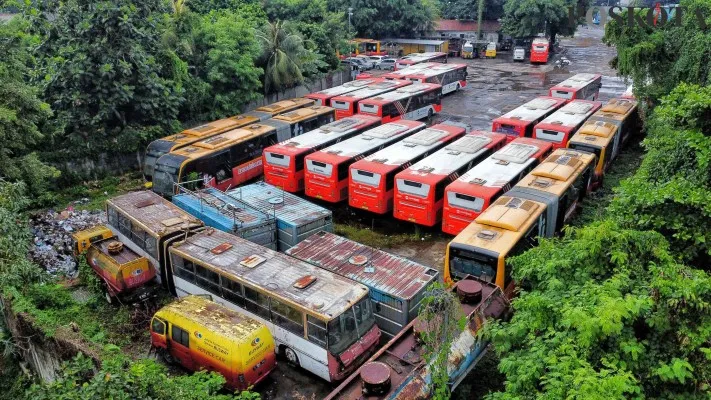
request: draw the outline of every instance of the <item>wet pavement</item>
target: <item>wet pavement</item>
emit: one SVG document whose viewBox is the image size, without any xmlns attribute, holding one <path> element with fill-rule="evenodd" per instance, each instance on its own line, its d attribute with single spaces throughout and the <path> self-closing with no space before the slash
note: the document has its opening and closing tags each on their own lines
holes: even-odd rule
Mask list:
<svg viewBox="0 0 711 400">
<path fill-rule="evenodd" d="M 434 118 L 434 123 L 450 120 L 468 125 L 470 129 L 490 130 L 492 120 L 537 96 L 546 95 L 550 87 L 577 73 L 598 73 L 603 75 L 600 97 L 602 101 L 623 94 L 627 85 L 608 64 L 615 55 L 615 49 L 602 43 L 603 29 L 596 27 L 580 29 L 575 38 L 563 38 L 560 42 L 560 51 L 551 57 L 546 65 L 531 65 L 528 61 L 513 63 L 510 52 L 499 52 L 496 59 L 464 60 L 450 57 L 450 63 L 468 63 L 468 84 L 466 88 L 442 98 L 443 111 Z M 331 385 L 306 372 L 295 370 L 282 361 L 268 381 L 257 389 L 265 399 L 321 399 L 330 391 Z M 445 248 L 451 237 L 440 232 L 437 228 L 419 230 L 424 240 L 418 240 L 386 250 L 430 266 L 442 271 Z M 373 221 L 375 230 L 384 233 L 398 232 L 411 233 L 417 231 L 414 225 L 400 221 L 385 221 L 378 219 Z M 343 207 L 333 207 L 335 222 L 346 223 L 351 220 L 367 226 L 369 217 Z M 461 393 L 469 393 L 475 382 L 481 378 L 475 370 L 462 384 L 453 397 Z M 569 60 L 569 65 L 560 67 L 555 63 L 562 58 Z M 347 220 L 336 219 L 337 216 Z M 380 75 L 379 71 L 372 75 Z"/>
</svg>

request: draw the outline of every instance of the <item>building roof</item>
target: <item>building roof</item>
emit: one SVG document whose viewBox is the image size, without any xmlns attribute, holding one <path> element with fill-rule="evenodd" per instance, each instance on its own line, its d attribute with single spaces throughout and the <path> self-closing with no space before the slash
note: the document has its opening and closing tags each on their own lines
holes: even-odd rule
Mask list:
<svg viewBox="0 0 711 400">
<path fill-rule="evenodd" d="M 386 43 L 388 42 L 402 44 L 411 44 L 432 45 L 442 45 L 446 40 L 440 40 L 420 39 L 398 38 L 388 38 L 381 41 Z"/>
<path fill-rule="evenodd" d="M 475 21 L 453 20 L 442 19 L 435 21 L 434 31 L 440 32 L 451 31 L 468 31 L 477 32 L 477 22 Z M 487 32 L 495 32 L 501 30 L 501 24 L 497 21 L 482 21 L 482 31 Z"/>
</svg>

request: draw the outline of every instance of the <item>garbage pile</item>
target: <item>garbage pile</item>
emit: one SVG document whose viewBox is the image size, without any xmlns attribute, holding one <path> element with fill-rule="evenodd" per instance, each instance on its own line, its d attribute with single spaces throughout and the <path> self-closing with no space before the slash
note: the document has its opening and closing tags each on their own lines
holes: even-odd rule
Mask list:
<svg viewBox="0 0 711 400">
<path fill-rule="evenodd" d="M 48 273 L 54 276 L 65 276 L 71 278 L 76 278 L 78 272 L 76 263 L 73 256 L 72 243 L 72 233 L 100 224 L 105 223 L 106 216 L 104 211 L 77 211 L 70 205 L 67 209 L 60 211 L 50 210 L 33 216 L 30 220 L 30 229 L 33 236 L 33 245 L 30 251 L 30 258 L 39 265 L 45 268 Z M 76 205 L 88 202 L 87 198 L 72 203 Z"/>
</svg>

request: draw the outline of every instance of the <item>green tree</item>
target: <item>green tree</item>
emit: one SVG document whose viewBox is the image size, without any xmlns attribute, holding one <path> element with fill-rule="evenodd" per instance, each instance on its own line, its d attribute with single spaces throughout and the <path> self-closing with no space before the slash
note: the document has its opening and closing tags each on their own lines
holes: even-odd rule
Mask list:
<svg viewBox="0 0 711 400">
<path fill-rule="evenodd" d="M 678 263 L 663 236 L 655 232 L 626 230 L 610 220 L 569 232 L 564 239 L 543 239 L 539 246 L 512 260 L 514 278 L 527 288 L 512 303 L 514 313 L 510 323 L 489 324 L 487 329 L 501 357 L 500 370 L 506 374 L 505 392 L 493 394 L 492 399 L 557 398 L 580 399 L 667 398 L 708 398 L 711 389 L 708 384 L 711 374 L 711 349 L 708 344 L 711 339 L 711 279 L 706 273 Z"/>
<path fill-rule="evenodd" d="M 478 17 L 479 0 L 456 0 L 452 1 L 440 1 L 442 18 L 448 19 L 471 20 L 476 21 Z M 483 20 L 488 21 L 495 21 L 502 17 L 504 13 L 504 0 L 484 0 Z"/>
<path fill-rule="evenodd" d="M 265 23 L 255 34 L 261 46 L 261 55 L 259 63 L 264 68 L 264 87 L 265 93 L 269 91 L 277 91 L 300 84 L 304 79 L 303 71 L 313 54 L 306 49 L 304 39 L 294 28 L 290 23 L 282 21 Z"/>
<path fill-rule="evenodd" d="M 159 29 L 162 18 L 170 7 L 162 0 L 131 0 L 101 1 L 71 0 L 58 5 L 51 13 L 52 18 L 47 21 L 48 31 L 41 50 L 50 56 L 45 59 L 47 72 L 44 84 L 44 97 L 55 110 L 54 123 L 63 128 L 65 134 L 54 144 L 65 151 L 64 157 L 75 157 L 79 154 L 142 150 L 145 142 L 159 135 L 177 130 L 176 118 L 183 90 L 166 77 L 165 69 L 156 61 L 162 52 Z"/>
<path fill-rule="evenodd" d="M 439 15 L 439 5 L 437 0 L 390 0 L 386 1 L 372 0 L 355 0 L 351 1 L 341 0 L 333 0 L 330 6 L 332 10 L 346 14 L 348 7 L 353 7 L 353 14 L 351 20 L 356 36 L 379 39 L 390 37 L 407 37 L 419 32 L 431 31 L 435 20 Z"/>
<path fill-rule="evenodd" d="M 502 19 L 502 26 L 504 31 L 514 37 L 526 37 L 535 36 L 539 33 L 544 33 L 554 43 L 558 34 L 567 35 L 574 34 L 576 27 L 569 24 L 569 8 L 574 7 L 585 7 L 590 3 L 586 0 L 507 0 L 504 6 L 504 15 Z"/>
<path fill-rule="evenodd" d="M 37 38 L 26 33 L 28 27 L 26 22 L 18 17 L 7 23 L 0 23 L 0 53 L 4 55 L 0 65 L 0 177 L 13 181 L 25 181 L 32 195 L 39 196 L 44 192 L 53 177 L 57 177 L 59 173 L 56 169 L 42 163 L 33 151 L 45 136 L 42 131 L 50 127 L 45 123 L 52 115 L 49 105 L 40 100 L 36 89 L 27 83 L 34 60 L 30 53 L 30 49 L 37 45 Z"/>
</svg>

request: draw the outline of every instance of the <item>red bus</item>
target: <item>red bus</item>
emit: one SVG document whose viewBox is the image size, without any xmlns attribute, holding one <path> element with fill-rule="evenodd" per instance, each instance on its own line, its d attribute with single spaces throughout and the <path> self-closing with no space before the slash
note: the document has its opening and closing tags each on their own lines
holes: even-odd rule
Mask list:
<svg viewBox="0 0 711 400">
<path fill-rule="evenodd" d="M 388 80 L 399 79 L 408 79 L 410 75 L 416 74 L 418 72 L 422 70 L 428 69 L 438 65 L 442 65 L 442 63 L 426 62 L 414 65 L 405 69 L 395 70 L 381 76 L 383 78 Z"/>
<path fill-rule="evenodd" d="M 334 97 L 346 94 L 363 88 L 375 83 L 383 81 L 383 78 L 369 78 L 371 79 L 366 79 L 350 81 L 338 86 L 333 87 L 316 92 L 305 95 L 304 97 L 315 101 L 315 105 L 330 106 L 330 100 Z"/>
<path fill-rule="evenodd" d="M 531 63 L 547 63 L 549 55 L 549 43 L 548 39 L 544 38 L 537 38 L 532 41 L 530 60 Z"/>
<path fill-rule="evenodd" d="M 551 153 L 553 147 L 551 143 L 529 138 L 518 138 L 496 152 L 450 184 L 445 189 L 442 231 L 456 236 L 494 202 Z"/>
<path fill-rule="evenodd" d="M 549 96 L 564 99 L 569 102 L 576 99 L 585 100 L 597 100 L 599 96 L 599 90 L 601 86 L 601 74 L 580 73 L 552 87 L 549 91 Z"/>
<path fill-rule="evenodd" d="M 349 168 L 351 164 L 389 145 L 425 128 L 425 123 L 413 121 L 399 121 L 395 123 L 385 124 L 326 148 L 313 153 L 306 156 L 305 187 L 305 194 L 312 197 L 335 203 L 345 200 L 348 196 Z"/>
<path fill-rule="evenodd" d="M 407 75 L 407 79 L 414 82 L 429 83 L 434 83 L 442 86 L 442 95 L 457 91 L 461 88 L 465 87 L 467 83 L 467 64 L 437 64 L 427 69 L 419 70 L 413 74 Z"/>
<path fill-rule="evenodd" d="M 546 141 L 553 143 L 554 149 L 566 147 L 570 138 L 583 124 L 586 120 L 602 106 L 602 102 L 582 100 L 574 100 L 564 106 L 544 119 L 534 127 L 534 138 Z"/>
<path fill-rule="evenodd" d="M 511 141 L 518 137 L 533 137 L 533 130 L 534 126 L 563 105 L 565 104 L 565 100 L 544 96 L 540 96 L 524 104 L 493 120 L 492 127 L 492 131 L 507 134 L 507 141 Z"/>
<path fill-rule="evenodd" d="M 438 124 L 421 131 L 354 163 L 350 166 L 349 195 L 349 206 L 370 211 L 379 214 L 385 214 L 392 210 L 394 191 L 394 178 L 397 173 L 466 134 L 466 130 L 461 127 L 442 124 Z"/>
<path fill-rule="evenodd" d="M 266 148 L 263 154 L 264 176 L 265 182 L 278 187 L 286 191 L 294 193 L 304 190 L 304 160 L 307 155 L 380 125 L 380 118 L 357 114 L 356 115 L 333 122 L 299 136 Z"/>
<path fill-rule="evenodd" d="M 401 80 L 382 80 L 370 84 L 358 90 L 342 95 L 331 98 L 331 105 L 336 111 L 336 119 L 340 119 L 357 113 L 359 101 L 392 91 L 405 86 L 411 85 L 411 81 Z"/>
<path fill-rule="evenodd" d="M 422 53 L 413 53 L 399 59 L 395 64 L 395 70 L 404 69 L 410 67 L 414 65 L 426 62 L 430 62 L 447 63 L 447 53 L 439 52 L 426 52 Z"/>
<path fill-rule="evenodd" d="M 381 118 L 383 123 L 386 123 L 402 119 L 413 120 L 418 120 L 424 118 L 431 118 L 433 114 L 440 112 L 442 110 L 441 99 L 441 86 L 437 84 L 425 83 L 417 83 L 409 86 L 398 89 L 397 90 L 364 100 L 359 103 L 359 113 L 361 114 L 377 116 Z"/>
<path fill-rule="evenodd" d="M 427 157 L 395 176 L 394 216 L 399 219 L 427 226 L 433 226 L 441 221 L 445 188 L 450 183 L 504 145 L 506 140 L 506 135 L 495 133 L 479 131 L 472 131 L 464 137 Z"/>
</svg>

